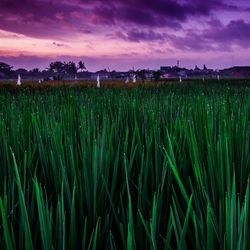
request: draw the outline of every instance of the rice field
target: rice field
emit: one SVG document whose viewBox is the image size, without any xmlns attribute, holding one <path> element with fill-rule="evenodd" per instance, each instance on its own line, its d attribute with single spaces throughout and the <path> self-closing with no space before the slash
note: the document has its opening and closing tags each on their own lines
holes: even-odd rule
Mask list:
<svg viewBox="0 0 250 250">
<path fill-rule="evenodd" d="M 250 84 L 243 80 L 229 80 L 216 83 L 211 80 L 203 84 L 197 81 L 180 84 L 176 83 L 139 84 L 132 88 L 118 83 L 105 83 L 104 88 L 96 89 L 92 83 L 80 84 L 57 83 L 55 87 L 48 85 L 38 86 L 33 83 L 27 83 L 18 88 L 12 83 L 1 83 L 0 96 L 0 249 L 48 249 L 178 249 L 250 249 L 250 204 L 249 185 L 250 163 Z"/>
</svg>

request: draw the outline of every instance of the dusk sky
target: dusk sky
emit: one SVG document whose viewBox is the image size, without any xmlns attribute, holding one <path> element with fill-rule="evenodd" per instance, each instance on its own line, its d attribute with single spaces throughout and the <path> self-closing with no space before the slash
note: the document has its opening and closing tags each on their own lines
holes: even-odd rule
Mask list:
<svg viewBox="0 0 250 250">
<path fill-rule="evenodd" d="M 65 60 L 84 61 L 88 70 L 94 70 L 106 68 L 121 70 L 144 68 L 150 68 L 155 69 L 162 65 L 175 65 L 177 60 L 180 60 L 180 66 L 192 68 L 196 65 L 201 67 L 204 63 L 211 68 L 222 68 L 234 65 L 250 65 L 250 0 L 232 0 L 194 0 L 190 1 L 182 0 L 177 1 L 167 0 L 56 0 L 0 0 L 0 60 L 12 64 L 15 68 L 24 67 L 31 69 L 37 67 L 44 68 L 53 60 Z"/>
</svg>

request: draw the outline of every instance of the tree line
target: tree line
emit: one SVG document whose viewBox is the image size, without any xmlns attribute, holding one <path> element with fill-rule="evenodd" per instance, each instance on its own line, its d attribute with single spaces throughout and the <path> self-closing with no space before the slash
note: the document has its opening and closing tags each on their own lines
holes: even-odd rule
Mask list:
<svg viewBox="0 0 250 250">
<path fill-rule="evenodd" d="M 15 70 L 14 67 L 4 62 L 0 62 L 0 79 L 16 79 L 20 74 L 23 79 L 41 79 L 48 80 L 52 79 L 54 80 L 71 79 L 76 77 L 79 73 L 83 72 L 88 73 L 85 65 L 83 61 L 79 61 L 76 65 L 76 63 L 72 61 L 65 62 L 67 61 L 55 61 L 51 62 L 47 68 L 43 70 L 36 68 L 29 70 L 23 68 L 19 68 Z M 142 70 L 133 71 L 137 78 L 141 79 L 143 83 L 147 79 L 146 74 L 149 73 L 149 70 L 142 69 Z M 159 80 L 161 75 L 161 71 L 157 70 L 152 72 L 152 80 L 157 81 Z M 109 72 L 106 69 L 102 71 L 108 73 L 112 79 L 116 71 Z"/>
<path fill-rule="evenodd" d="M 73 78 L 78 72 L 82 72 L 86 70 L 86 69 L 85 65 L 83 61 L 79 61 L 76 65 L 76 63 L 72 61 L 65 62 L 67 61 L 55 61 L 50 63 L 48 67 L 44 70 L 40 70 L 39 68 L 36 68 L 29 70 L 23 68 L 19 68 L 15 70 L 13 66 L 8 64 L 4 62 L 0 62 L 0 79 L 7 79 L 16 78 L 19 74 L 23 76 L 24 77 L 31 77 L 29 78 L 36 77 L 45 78 L 50 76 L 53 77 L 58 76 L 62 78 Z"/>
</svg>

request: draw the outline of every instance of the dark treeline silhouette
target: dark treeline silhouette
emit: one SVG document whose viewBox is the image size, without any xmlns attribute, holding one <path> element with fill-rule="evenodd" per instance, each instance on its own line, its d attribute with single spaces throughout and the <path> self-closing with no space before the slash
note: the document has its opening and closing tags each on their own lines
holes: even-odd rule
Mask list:
<svg viewBox="0 0 250 250">
<path fill-rule="evenodd" d="M 103 69 L 95 72 L 88 72 L 83 61 L 79 61 L 77 64 L 72 61 L 64 62 L 66 61 L 55 61 L 50 63 L 46 69 L 42 70 L 36 68 L 29 70 L 22 68 L 14 69 L 14 67 L 4 62 L 0 62 L 0 80 L 11 79 L 17 79 L 18 75 L 20 75 L 22 79 L 29 80 L 58 80 L 81 79 L 89 79 L 96 80 L 98 76 L 101 79 L 109 79 L 113 80 L 117 79 L 124 80 L 128 79 L 132 80 L 134 76 L 143 83 L 147 80 L 158 82 L 161 79 L 178 78 L 176 79 L 199 78 L 204 80 L 210 78 L 221 79 L 221 77 L 246 78 L 250 77 L 250 66 L 236 66 L 220 70 L 215 70 L 207 68 L 205 64 L 200 69 L 196 64 L 193 70 L 177 66 L 163 66 L 158 70 L 143 69 L 124 71 L 119 71 Z"/>
<path fill-rule="evenodd" d="M 64 61 L 55 61 L 50 63 L 46 69 L 42 70 L 35 68 L 31 70 L 27 70 L 23 68 L 13 69 L 14 67 L 4 62 L 0 62 L 0 79 L 17 79 L 19 74 L 23 79 L 38 80 L 46 80 L 44 81 L 54 80 L 75 79 L 79 77 L 81 79 L 95 79 L 98 75 L 102 79 L 124 79 L 128 78 L 132 79 L 134 75 L 143 82 L 147 79 L 154 80 L 156 83 L 160 78 L 161 74 L 161 70 L 153 71 L 143 69 L 135 71 L 136 70 L 130 70 L 127 72 L 108 71 L 107 69 L 96 71 L 98 72 L 87 72 L 84 62 L 80 61 L 76 64 L 75 62 L 71 61 L 66 62 Z"/>
<path fill-rule="evenodd" d="M 38 79 L 53 80 L 72 79 L 76 77 L 77 75 L 82 73 L 86 71 L 86 69 L 85 64 L 81 61 L 77 64 L 72 61 L 67 62 L 55 61 L 51 62 L 47 68 L 43 70 L 36 68 L 29 70 L 23 68 L 19 68 L 15 70 L 14 71 L 14 67 L 4 62 L 0 62 L 0 79 L 15 79 L 20 75 L 25 79 Z"/>
</svg>

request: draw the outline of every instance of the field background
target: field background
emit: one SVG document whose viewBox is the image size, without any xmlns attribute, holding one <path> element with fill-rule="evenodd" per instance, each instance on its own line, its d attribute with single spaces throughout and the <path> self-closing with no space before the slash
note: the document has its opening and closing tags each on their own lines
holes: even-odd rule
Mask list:
<svg viewBox="0 0 250 250">
<path fill-rule="evenodd" d="M 42 83 L 26 82 L 18 88 L 14 82 L 1 82 L 0 93 L 0 249 L 201 249 L 250 249 L 249 185 L 250 163 L 249 145 L 250 121 L 250 85 L 247 80 L 227 80 L 219 81 L 210 80 L 203 83 L 199 81 L 187 81 L 180 85 L 177 81 L 131 85 L 120 82 L 101 81 L 103 88 L 95 89 L 95 81 L 53 82 Z"/>
<path fill-rule="evenodd" d="M 89 88 L 96 87 L 97 83 L 96 80 L 70 80 L 56 81 L 50 80 L 41 82 L 40 84 L 38 80 L 22 80 L 22 86 L 16 86 L 16 80 L 0 80 L 0 89 L 22 89 L 27 88 L 31 89 L 35 88 L 40 89 L 52 87 L 56 88 L 59 87 L 68 87 L 72 88 L 79 87 L 87 87 Z M 157 87 L 168 84 L 178 84 L 180 83 L 178 78 L 170 78 L 168 79 L 161 79 L 157 82 L 149 80 L 142 81 L 141 79 L 137 79 L 137 83 L 132 83 L 132 79 L 128 84 L 125 84 L 125 80 L 118 79 L 120 80 L 100 80 L 102 88 L 111 88 L 115 87 L 124 88 L 132 88 L 141 86 L 142 87 Z M 250 82 L 250 78 L 240 78 L 236 79 L 230 78 L 226 78 L 219 80 L 210 78 L 206 78 L 204 82 L 199 78 L 183 78 L 181 85 L 185 85 L 190 84 L 212 85 L 216 84 L 220 86 L 230 85 L 241 86 L 241 85 L 245 86 L 249 86 Z"/>
</svg>

